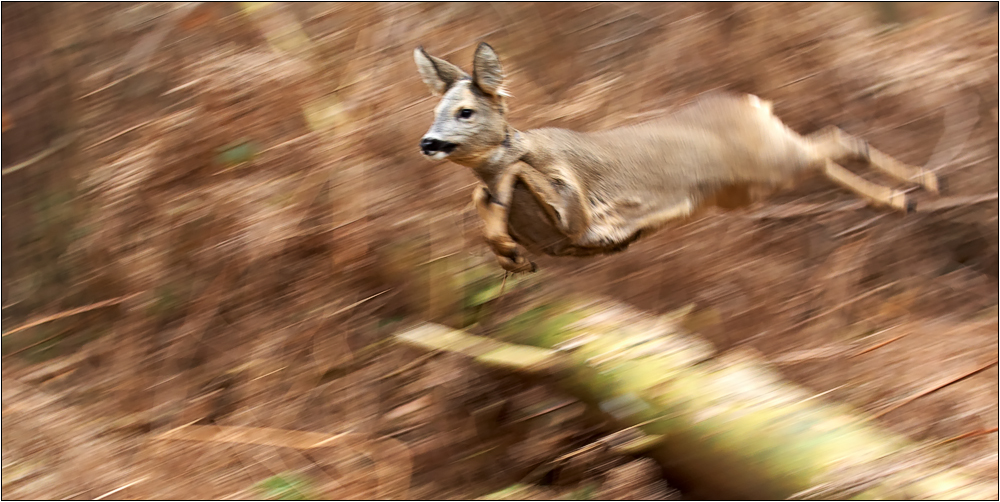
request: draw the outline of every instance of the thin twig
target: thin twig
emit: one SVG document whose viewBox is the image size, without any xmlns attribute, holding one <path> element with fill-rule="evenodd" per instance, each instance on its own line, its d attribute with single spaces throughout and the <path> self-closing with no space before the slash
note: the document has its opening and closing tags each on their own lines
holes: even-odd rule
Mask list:
<svg viewBox="0 0 1000 502">
<path fill-rule="evenodd" d="M 8 354 L 3 355 L 2 357 L 5 358 L 11 357 L 33 348 L 59 337 L 65 335 L 73 328 L 68 327 L 58 331 L 54 334 L 41 340 L 22 348 Z"/>
<path fill-rule="evenodd" d="M 882 213 L 878 215 L 863 222 L 853 226 L 838 233 L 833 236 L 834 239 L 838 239 L 845 236 L 855 232 L 863 229 L 869 226 L 879 220 L 885 217 L 889 213 Z"/>
<path fill-rule="evenodd" d="M 997 364 L 997 360 L 991 362 L 957 376 L 949 378 L 900 400 L 869 417 L 865 421 L 873 420 L 878 418 L 918 399 L 950 385 L 966 379 L 991 367 Z"/>
<path fill-rule="evenodd" d="M 123 81 L 129 77 L 123 77 L 115 80 L 99 88 L 82 95 L 79 99 L 85 99 L 92 96 L 97 94 L 118 84 Z"/>
<path fill-rule="evenodd" d="M 294 144 L 307 139 L 313 138 L 317 135 L 311 132 L 309 132 L 296 137 L 278 144 L 271 146 L 262 150 L 259 154 L 261 155 L 280 148 Z"/>
<path fill-rule="evenodd" d="M 30 158 L 24 161 L 9 167 L 1 169 L 0 175 L 7 175 L 30 166 L 48 157 L 54 153 L 71 144 L 76 137 L 76 133 L 68 133 L 55 140 L 51 145 L 41 152 Z"/>
<path fill-rule="evenodd" d="M 559 410 L 579 402 L 576 400 L 566 400 L 539 411 L 512 421 L 508 424 L 515 424 L 528 421 L 533 419 Z"/>
<path fill-rule="evenodd" d="M 141 128 L 154 122 L 155 121 L 151 119 L 127 128 L 106 138 L 84 148 L 84 151 L 88 151 L 111 141 L 136 130 Z"/>
<path fill-rule="evenodd" d="M 62 312 L 38 319 L 29 322 L 12 330 L 2 334 L 2 337 L 6 337 L 36 326 L 49 322 L 97 309 L 119 304 L 137 296 L 140 293 L 132 293 L 134 294 L 98 302 L 93 304 Z"/>
<path fill-rule="evenodd" d="M 456 252 L 447 253 L 437 257 L 431 258 L 416 265 L 419 266 L 417 267 L 428 265 L 460 254 L 463 251 L 454 251 Z"/>
<path fill-rule="evenodd" d="M 340 314 L 350 310 L 356 307 L 388 292 L 392 289 L 388 289 L 381 292 L 375 294 L 344 307 L 330 314 L 325 317 L 333 317 Z"/>
<path fill-rule="evenodd" d="M 908 332 L 897 336 L 885 341 L 881 342 L 860 350 L 851 355 L 850 357 L 857 357 L 864 354 L 875 350 L 885 346 L 898 340 L 908 335 L 910 333 Z"/>
<path fill-rule="evenodd" d="M 110 491 L 106 493 L 94 498 L 93 500 L 100 500 L 132 486 L 141 482 L 147 479 L 145 475 L 144 477 L 138 479 L 124 485 L 116 489 Z"/>
<path fill-rule="evenodd" d="M 778 90 L 795 84 L 817 76 L 822 72 L 814 72 L 814 73 L 795 79 L 779 86 L 773 90 Z"/>
<path fill-rule="evenodd" d="M 933 446 L 938 446 L 959 440 L 971 438 L 998 432 L 998 428 L 996 427 L 986 429 L 982 429 L 971 431 L 936 442 Z"/>
<path fill-rule="evenodd" d="M 843 384 L 838 386 L 819 393 L 815 394 L 800 401 L 796 403 L 796 406 L 800 405 L 814 399 L 822 398 L 821 397 L 841 389 L 847 386 L 847 384 Z"/>
</svg>

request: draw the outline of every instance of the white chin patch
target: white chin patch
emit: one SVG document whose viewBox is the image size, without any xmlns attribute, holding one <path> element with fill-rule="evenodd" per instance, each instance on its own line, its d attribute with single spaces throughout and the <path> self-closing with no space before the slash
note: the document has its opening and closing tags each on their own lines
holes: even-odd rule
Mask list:
<svg viewBox="0 0 1000 502">
<path fill-rule="evenodd" d="M 431 156 L 432 159 L 437 160 L 441 160 L 445 159 L 448 155 L 449 154 L 442 151 L 439 151 Z"/>
</svg>

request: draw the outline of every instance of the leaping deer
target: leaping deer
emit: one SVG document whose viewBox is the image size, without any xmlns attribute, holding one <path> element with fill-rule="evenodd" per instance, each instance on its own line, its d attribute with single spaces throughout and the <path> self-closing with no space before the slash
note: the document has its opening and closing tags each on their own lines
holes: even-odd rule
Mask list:
<svg viewBox="0 0 1000 502">
<path fill-rule="evenodd" d="M 416 48 L 414 55 L 421 76 L 433 94 L 441 96 L 432 126 L 419 143 L 423 153 L 434 159 L 447 159 L 472 169 L 483 184 L 474 190 L 473 201 L 485 225 L 485 237 L 503 268 L 516 273 L 536 270 L 521 246 L 533 252 L 559 256 L 585 256 L 616 252 L 672 221 L 684 219 L 707 206 L 731 207 L 755 193 L 788 186 L 803 174 L 818 172 L 873 204 L 905 212 L 913 209 L 913 203 L 904 193 L 867 181 L 838 164 L 857 159 L 899 180 L 918 184 L 937 194 L 938 181 L 934 173 L 902 163 L 833 126 L 804 137 L 791 130 L 772 113 L 771 103 L 752 95 L 711 94 L 702 97 L 667 116 L 636 125 L 589 133 L 553 128 L 519 131 L 509 126 L 503 85 L 504 74 L 498 55 L 484 42 L 475 51 L 472 76 L 450 63 Z"/>
</svg>

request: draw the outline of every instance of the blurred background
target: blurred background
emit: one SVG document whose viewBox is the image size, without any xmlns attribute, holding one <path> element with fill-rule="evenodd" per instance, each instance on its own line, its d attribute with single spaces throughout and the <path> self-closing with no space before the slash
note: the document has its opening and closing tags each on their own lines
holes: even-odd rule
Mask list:
<svg viewBox="0 0 1000 502">
<path fill-rule="evenodd" d="M 574 294 L 610 298 L 657 314 L 695 303 L 699 332 L 721 350 L 750 346 L 776 363 L 785 376 L 829 397 L 869 411 L 992 358 L 998 351 L 998 29 L 996 3 L 698 4 L 622 3 L 4 3 L 2 7 L 3 311 L 3 484 L 5 498 L 227 498 L 288 497 L 361 498 L 467 498 L 481 496 L 521 480 L 540 463 L 578 448 L 595 437 L 594 423 L 553 389 L 446 354 L 433 356 L 391 343 L 390 334 L 405 324 L 425 319 L 483 334 L 504 310 Z M 417 147 L 435 106 L 411 59 L 416 45 L 467 69 L 480 40 L 496 48 L 508 76 L 510 120 L 518 129 L 551 126 L 591 131 L 651 118 L 708 90 L 751 92 L 774 102 L 776 114 L 801 134 L 834 124 L 905 162 L 936 170 L 948 188 L 940 209 L 904 216 L 853 206 L 854 196 L 816 179 L 757 206 L 709 216 L 641 241 L 620 255 L 588 259 L 535 257 L 540 273 L 506 280 L 482 239 L 470 196 L 476 179 L 466 167 L 423 159 Z M 950 440 L 949 456 L 997 480 L 997 370 L 994 366 L 881 418 L 886 427 L 919 440 Z M 621 498 L 678 496 L 654 465 L 610 454 L 545 479 L 546 496 Z M 192 422 L 351 435 L 352 446 L 308 454 L 263 441 L 154 442 L 152 435 Z M 859 341 L 892 341 L 856 357 L 836 348 Z M 537 421 L 524 418 L 554 406 L 565 412 Z"/>
</svg>

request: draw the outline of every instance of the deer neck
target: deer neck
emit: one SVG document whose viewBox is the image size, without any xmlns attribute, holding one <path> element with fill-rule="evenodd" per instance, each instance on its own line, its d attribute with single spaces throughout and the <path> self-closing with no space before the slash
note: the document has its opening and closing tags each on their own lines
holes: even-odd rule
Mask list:
<svg viewBox="0 0 1000 502">
<path fill-rule="evenodd" d="M 510 165 L 521 160 L 529 152 L 529 144 L 524 135 L 515 129 L 508 126 L 503 142 L 469 165 L 477 176 L 492 190 L 501 172 Z"/>
</svg>

